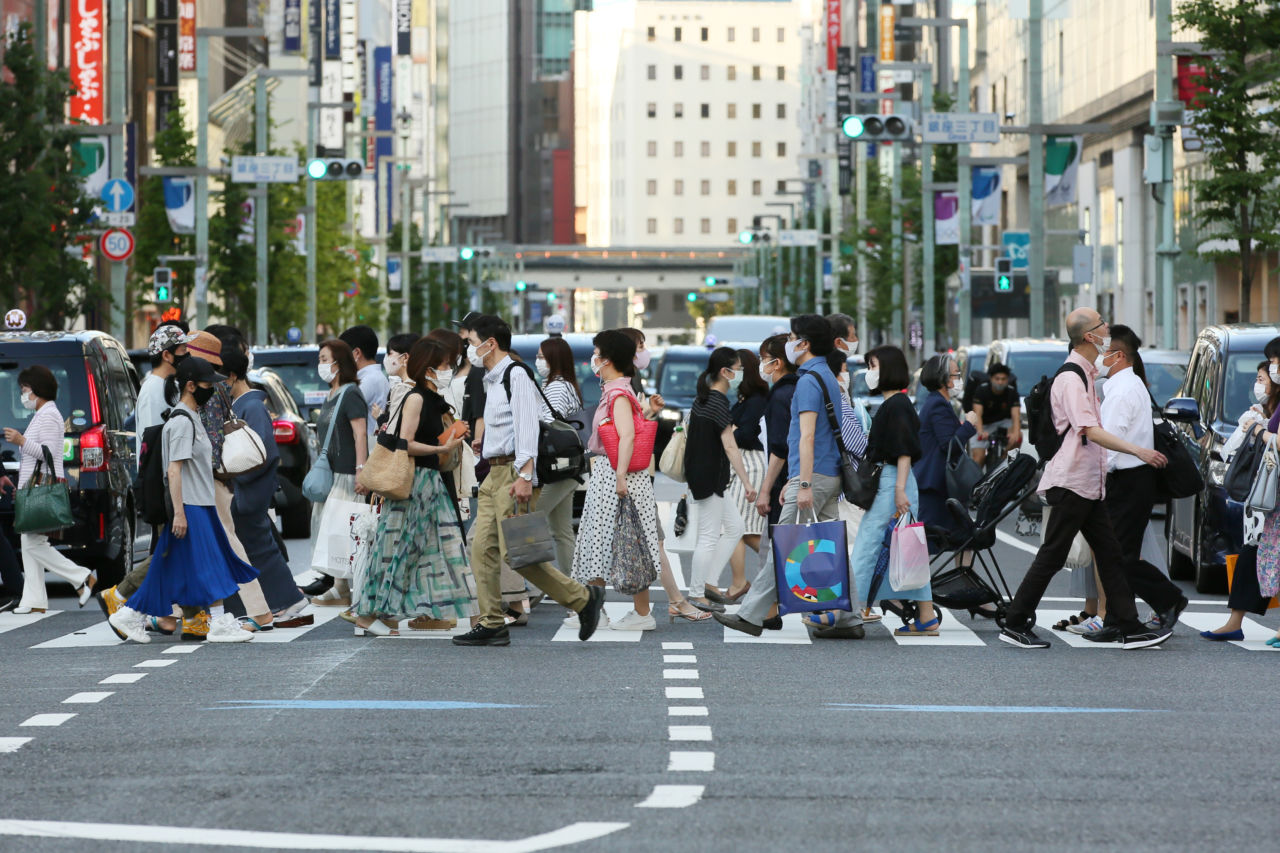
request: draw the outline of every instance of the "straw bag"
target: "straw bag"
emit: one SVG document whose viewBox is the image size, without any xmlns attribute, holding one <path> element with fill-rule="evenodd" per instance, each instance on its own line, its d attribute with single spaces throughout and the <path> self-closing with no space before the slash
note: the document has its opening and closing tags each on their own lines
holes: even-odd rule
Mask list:
<svg viewBox="0 0 1280 853">
<path fill-rule="evenodd" d="M 599 437 L 604 447 L 611 466 L 616 471 L 618 467 L 620 439 L 617 428 L 611 416 L 613 404 L 619 396 L 623 396 L 631 402 L 633 409 L 634 435 L 633 450 L 626 473 L 636 473 L 648 470 L 653 453 L 657 432 L 657 422 L 646 419 L 641 412 L 638 403 L 630 395 L 616 395 L 607 401 L 609 415 L 599 426 Z"/>
<path fill-rule="evenodd" d="M 376 443 L 364 466 L 357 474 L 357 484 L 389 500 L 404 500 L 411 496 L 415 472 L 415 465 L 407 450 L 407 441 L 399 436 L 404 399 L 397 412 L 395 431 L 389 427 L 377 436 Z"/>
</svg>

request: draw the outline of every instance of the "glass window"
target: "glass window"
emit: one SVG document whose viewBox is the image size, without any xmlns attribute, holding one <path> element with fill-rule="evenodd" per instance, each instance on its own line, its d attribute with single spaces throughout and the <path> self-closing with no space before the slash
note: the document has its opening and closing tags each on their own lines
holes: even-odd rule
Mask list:
<svg viewBox="0 0 1280 853">
<path fill-rule="evenodd" d="M 700 79 L 707 82 L 710 78 L 710 73 L 711 69 L 709 65 L 703 64 L 700 69 Z"/>
<path fill-rule="evenodd" d="M 760 42 L 760 27 L 752 27 L 752 42 Z"/>
<path fill-rule="evenodd" d="M 728 65 L 727 68 L 727 80 L 732 81 L 736 80 L 736 65 Z"/>
<path fill-rule="evenodd" d="M 777 157 L 786 157 L 786 143 L 781 141 L 777 143 Z"/>
<path fill-rule="evenodd" d="M 700 113 L 701 117 L 705 119 L 710 117 L 710 103 L 702 103 L 700 106 Z"/>
<path fill-rule="evenodd" d="M 683 195 L 684 189 L 684 183 L 682 179 L 676 179 L 674 182 L 674 194 L 678 196 Z"/>
<path fill-rule="evenodd" d="M 758 103 L 752 104 L 752 119 L 760 119 L 762 116 L 762 105 Z"/>
<path fill-rule="evenodd" d="M 710 157 L 711 151 L 711 146 L 709 141 L 702 141 L 700 144 L 700 157 Z"/>
<path fill-rule="evenodd" d="M 762 79 L 761 72 L 761 66 L 756 65 L 752 67 L 752 81 L 758 81 Z"/>
<path fill-rule="evenodd" d="M 678 158 L 683 156 L 684 150 L 683 141 L 675 141 L 673 145 L 673 155 Z"/>
<path fill-rule="evenodd" d="M 646 222 L 647 234 L 657 234 L 657 218 L 648 218 Z"/>
<path fill-rule="evenodd" d="M 776 39 L 778 43 L 783 43 L 785 39 L 785 27 L 778 27 L 776 31 Z"/>
<path fill-rule="evenodd" d="M 730 196 L 735 196 L 737 193 L 737 187 L 736 180 L 730 179 L 727 183 L 727 194 Z"/>
<path fill-rule="evenodd" d="M 656 118 L 657 107 L 655 102 L 647 102 L 647 116 L 650 118 Z"/>
<path fill-rule="evenodd" d="M 683 117 L 683 103 L 675 103 L 673 111 L 674 117 L 678 119 Z"/>
<path fill-rule="evenodd" d="M 776 117 L 779 119 L 786 119 L 786 104 L 784 103 L 777 104 Z"/>
<path fill-rule="evenodd" d="M 649 140 L 646 145 L 648 157 L 657 157 L 657 140 Z"/>
<path fill-rule="evenodd" d="M 736 36 L 734 27 L 729 27 L 727 31 L 727 42 L 734 42 Z"/>
<path fill-rule="evenodd" d="M 646 187 L 647 195 L 652 196 L 657 196 L 657 180 L 651 179 L 646 181 Z"/>
<path fill-rule="evenodd" d="M 758 180 L 753 180 L 752 185 L 752 196 L 758 196 L 762 195 L 762 181 Z"/>
<path fill-rule="evenodd" d="M 674 66 L 674 70 L 673 75 L 675 80 L 683 80 L 683 66 L 678 64 Z"/>
<path fill-rule="evenodd" d="M 732 235 L 737 235 L 738 231 L 738 220 L 735 218 L 728 218 L 728 233 Z"/>
<path fill-rule="evenodd" d="M 684 219 L 678 217 L 673 220 L 673 232 L 676 234 L 683 234 L 684 230 Z"/>
<path fill-rule="evenodd" d="M 700 183 L 700 193 L 705 196 L 710 195 L 711 189 L 711 181 L 707 179 L 702 179 Z"/>
<path fill-rule="evenodd" d="M 730 102 L 727 106 L 727 119 L 736 119 L 736 104 Z"/>
<path fill-rule="evenodd" d="M 736 157 L 737 153 L 736 142 L 734 141 L 729 141 L 727 144 L 727 157 Z"/>
<path fill-rule="evenodd" d="M 656 41 L 656 27 L 650 26 L 647 29 L 647 41 Z"/>
<path fill-rule="evenodd" d="M 778 65 L 777 68 L 777 80 L 781 81 L 785 80 L 785 66 Z"/>
<path fill-rule="evenodd" d="M 762 143 L 759 141 L 752 141 L 752 157 L 760 157 L 762 154 Z"/>
<path fill-rule="evenodd" d="M 707 42 L 709 39 L 709 28 L 703 26 L 700 31 L 700 40 L 703 42 Z"/>
<path fill-rule="evenodd" d="M 778 180 L 776 183 L 776 187 L 775 192 L 780 195 L 786 193 L 786 180 Z"/>
<path fill-rule="evenodd" d="M 682 41 L 682 27 L 674 27 L 674 41 L 678 42 Z"/>
<path fill-rule="evenodd" d="M 702 218 L 700 221 L 700 232 L 703 234 L 711 234 L 711 222 L 710 218 Z"/>
<path fill-rule="evenodd" d="M 647 79 L 653 81 L 657 79 L 657 68 L 656 64 L 649 64 L 647 67 Z"/>
</svg>

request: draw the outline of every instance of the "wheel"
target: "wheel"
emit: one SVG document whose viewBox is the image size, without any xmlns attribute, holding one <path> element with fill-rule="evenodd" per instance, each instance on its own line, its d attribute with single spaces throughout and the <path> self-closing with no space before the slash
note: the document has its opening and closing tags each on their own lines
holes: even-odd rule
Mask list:
<svg viewBox="0 0 1280 853">
<path fill-rule="evenodd" d="M 311 525 L 312 505 L 308 500 L 300 500 L 294 505 L 285 510 L 281 515 L 282 536 L 287 539 L 309 539 L 311 535 Z"/>
<path fill-rule="evenodd" d="M 1192 558 L 1179 552 L 1174 546 L 1171 534 L 1173 525 L 1172 521 L 1173 513 L 1170 513 L 1166 523 L 1166 557 L 1171 579 L 1178 580 L 1190 580 L 1196 576 L 1196 566 Z M 1196 553 L 1195 541 L 1198 524 L 1197 518 L 1192 527 L 1192 554 Z M 1193 520 L 1198 515 L 1193 506 Z"/>
<path fill-rule="evenodd" d="M 1197 557 L 1194 569 L 1194 583 L 1197 592 L 1204 594 L 1227 594 L 1227 587 L 1225 566 L 1221 567 L 1217 566 L 1203 553 L 1204 531 L 1200 530 L 1199 543 L 1196 551 Z"/>
<path fill-rule="evenodd" d="M 97 574 L 96 588 L 100 590 L 117 585 L 133 567 L 133 558 L 135 519 L 133 507 L 127 506 L 125 516 L 121 521 L 124 537 L 120 553 L 113 559 L 105 559 L 94 561 L 93 567 Z"/>
</svg>

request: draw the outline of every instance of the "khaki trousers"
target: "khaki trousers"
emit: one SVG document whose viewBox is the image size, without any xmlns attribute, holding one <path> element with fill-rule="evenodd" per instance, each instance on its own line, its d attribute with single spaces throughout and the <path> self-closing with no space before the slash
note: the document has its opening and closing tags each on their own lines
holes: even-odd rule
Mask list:
<svg viewBox="0 0 1280 853">
<path fill-rule="evenodd" d="M 509 492 L 517 477 L 512 465 L 494 465 L 478 491 L 477 511 L 472 530 L 471 568 L 476 582 L 481 624 L 489 628 L 499 628 L 505 625 L 501 591 L 501 567 L 506 555 L 506 544 L 501 532 L 501 521 L 515 514 L 515 504 Z M 588 592 L 583 585 L 565 576 L 549 562 L 516 570 L 561 605 L 578 612 L 589 600 Z M 539 491 L 535 489 L 529 510 L 536 508 Z"/>
</svg>

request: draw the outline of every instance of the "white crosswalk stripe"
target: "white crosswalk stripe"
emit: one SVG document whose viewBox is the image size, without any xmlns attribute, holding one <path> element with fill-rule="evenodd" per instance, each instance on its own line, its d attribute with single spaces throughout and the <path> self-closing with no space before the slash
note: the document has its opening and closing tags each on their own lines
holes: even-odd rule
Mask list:
<svg viewBox="0 0 1280 853">
<path fill-rule="evenodd" d="M 616 631 L 602 624 L 588 642 L 638 642 L 642 640 L 645 634 L 651 632 L 635 631 Z M 611 620 L 617 620 L 623 617 L 633 608 L 629 602 L 606 602 L 604 606 L 605 611 Z M 578 642 L 578 626 L 562 624 L 552 639 L 558 642 Z"/>
<path fill-rule="evenodd" d="M 903 636 L 896 633 L 897 629 L 902 626 L 901 620 L 891 613 L 876 624 L 889 631 L 897 645 L 934 647 L 943 646 L 982 646 L 986 644 L 975 632 L 962 623 L 955 612 L 945 610 L 937 636 Z"/>
<path fill-rule="evenodd" d="M 52 610 L 45 613 L 16 614 L 11 612 L 0 613 L 0 634 L 30 625 L 52 616 L 57 615 L 63 611 Z"/>
<path fill-rule="evenodd" d="M 1246 617 L 1241 625 L 1246 639 L 1242 641 L 1229 641 L 1231 645 L 1252 651 L 1272 651 L 1273 649 L 1266 645 L 1266 640 L 1276 636 L 1276 632 Z M 1211 631 L 1221 627 L 1226 617 L 1221 613 L 1194 613 L 1184 612 L 1179 619 L 1180 624 L 1194 631 Z"/>
</svg>

